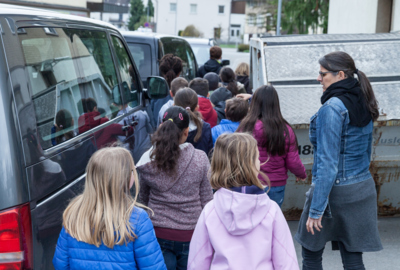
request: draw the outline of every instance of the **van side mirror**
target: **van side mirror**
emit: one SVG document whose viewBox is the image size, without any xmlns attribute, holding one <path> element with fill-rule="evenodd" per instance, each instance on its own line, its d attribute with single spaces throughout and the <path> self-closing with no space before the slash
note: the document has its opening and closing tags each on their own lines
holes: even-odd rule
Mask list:
<svg viewBox="0 0 400 270">
<path fill-rule="evenodd" d="M 158 99 L 165 98 L 169 93 L 169 87 L 166 81 L 163 77 L 156 76 L 152 76 L 147 78 L 147 94 L 150 99 Z"/>
<path fill-rule="evenodd" d="M 221 61 L 221 66 L 226 66 L 230 65 L 230 60 L 225 59 Z"/>
</svg>

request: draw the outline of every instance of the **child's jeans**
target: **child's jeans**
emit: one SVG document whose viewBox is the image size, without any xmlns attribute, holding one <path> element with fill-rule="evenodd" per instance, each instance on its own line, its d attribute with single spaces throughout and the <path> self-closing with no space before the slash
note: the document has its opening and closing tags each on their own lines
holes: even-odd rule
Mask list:
<svg viewBox="0 0 400 270">
<path fill-rule="evenodd" d="M 174 241 L 157 238 L 159 244 L 163 255 L 166 266 L 168 270 L 186 270 L 187 266 L 189 251 L 190 242 L 184 242 Z"/>
<path fill-rule="evenodd" d="M 286 185 L 282 186 L 271 187 L 268 193 L 267 194 L 271 200 L 275 201 L 279 206 L 280 207 L 281 207 L 284 200 L 285 190 L 285 186 Z M 267 187 L 263 190 L 266 192 L 267 192 L 269 187 Z"/>
</svg>

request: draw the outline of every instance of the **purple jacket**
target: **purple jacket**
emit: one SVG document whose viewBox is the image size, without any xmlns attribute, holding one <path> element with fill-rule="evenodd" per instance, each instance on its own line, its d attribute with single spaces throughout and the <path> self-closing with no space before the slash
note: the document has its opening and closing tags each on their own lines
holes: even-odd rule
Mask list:
<svg viewBox="0 0 400 270">
<path fill-rule="evenodd" d="M 136 166 L 139 174 L 140 187 L 139 200 L 154 211 L 154 215 L 151 217 L 154 227 L 158 227 L 181 230 L 193 230 L 195 226 L 203 208 L 213 197 L 212 189 L 209 180 L 208 173 L 210 166 L 209 160 L 203 151 L 195 149 L 192 144 L 188 143 L 180 144 L 181 152 L 177 164 L 177 175 L 171 176 L 162 171 L 160 171 L 150 159 L 150 155 L 152 148 L 143 154 Z"/>
<path fill-rule="evenodd" d="M 288 136 L 286 139 L 286 145 L 288 146 L 288 150 L 285 155 L 281 156 L 275 155 L 276 156 L 271 156 L 267 153 L 266 149 L 261 146 L 261 144 L 264 138 L 263 129 L 263 124 L 259 119 L 256 123 L 253 133 L 254 138 L 257 140 L 259 153 L 260 155 L 261 171 L 265 173 L 269 178 L 272 187 L 277 186 L 282 186 L 286 185 L 287 179 L 288 177 L 287 173 L 289 169 L 295 176 L 303 179 L 307 177 L 304 166 L 301 161 L 297 150 L 295 135 L 291 127 L 287 126 L 289 132 L 290 142 Z M 266 181 L 259 174 L 259 179 L 266 185 Z"/>
<path fill-rule="evenodd" d="M 233 191 L 226 189 L 219 189 L 214 195 L 214 200 L 208 203 L 202 212 L 190 243 L 188 263 L 188 270 L 217 269 L 234 269 L 293 270 L 299 269 L 293 241 L 288 225 L 278 205 L 273 201 L 258 187 L 253 186 L 249 187 L 241 187 L 241 192 Z M 260 190 L 250 195 L 247 189 Z"/>
</svg>

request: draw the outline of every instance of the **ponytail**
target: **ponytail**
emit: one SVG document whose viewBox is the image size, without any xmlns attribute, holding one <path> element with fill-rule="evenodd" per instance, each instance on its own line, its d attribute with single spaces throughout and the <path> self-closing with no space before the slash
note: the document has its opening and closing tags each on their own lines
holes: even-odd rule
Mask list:
<svg viewBox="0 0 400 270">
<path fill-rule="evenodd" d="M 167 120 L 161 124 L 157 130 L 153 135 L 151 140 L 154 148 L 151 153 L 150 157 L 155 163 L 158 169 L 168 172 L 174 172 L 178 159 L 180 155 L 180 151 L 179 142 L 182 135 L 182 131 L 171 121 Z"/>
<path fill-rule="evenodd" d="M 150 158 L 156 163 L 157 168 L 170 174 L 174 174 L 176 167 L 180 155 L 180 141 L 182 137 L 184 129 L 188 128 L 189 124 L 189 115 L 182 107 L 172 106 L 165 112 L 162 123 L 152 137 L 151 142 L 152 140 L 153 150 L 151 151 Z"/>
<path fill-rule="evenodd" d="M 198 142 L 202 135 L 202 129 L 203 125 L 202 118 L 201 114 L 197 111 L 195 111 L 198 105 L 198 98 L 196 92 L 190 88 L 187 87 L 182 89 L 177 92 L 174 98 L 174 102 L 176 106 L 179 106 L 186 109 L 190 117 L 190 120 L 193 121 L 197 128 L 197 132 L 194 138 L 194 142 Z"/>
<path fill-rule="evenodd" d="M 372 86 L 371 86 L 370 82 L 366 76 L 363 72 L 356 69 L 355 72 L 357 74 L 361 89 L 364 95 L 366 105 L 371 114 L 373 121 L 377 120 L 379 116 L 378 103 L 375 97 Z"/>
</svg>

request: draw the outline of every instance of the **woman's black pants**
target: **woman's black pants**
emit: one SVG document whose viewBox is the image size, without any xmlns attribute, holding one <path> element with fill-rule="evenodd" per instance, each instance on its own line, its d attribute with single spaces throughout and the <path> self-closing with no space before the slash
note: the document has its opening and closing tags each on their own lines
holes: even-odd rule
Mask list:
<svg viewBox="0 0 400 270">
<path fill-rule="evenodd" d="M 341 255 L 343 266 L 345 270 L 365 270 L 362 257 L 362 252 L 350 252 L 345 249 L 343 243 L 339 242 L 339 247 Z M 322 263 L 322 256 L 324 248 L 318 251 L 314 252 L 302 247 L 303 266 L 303 270 L 323 270 Z"/>
</svg>

